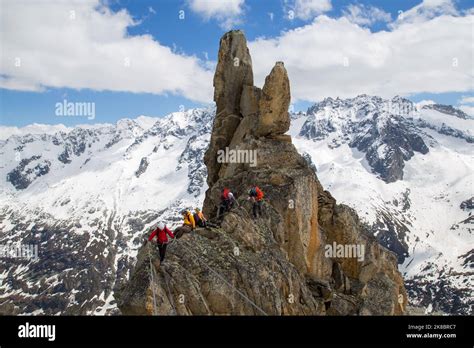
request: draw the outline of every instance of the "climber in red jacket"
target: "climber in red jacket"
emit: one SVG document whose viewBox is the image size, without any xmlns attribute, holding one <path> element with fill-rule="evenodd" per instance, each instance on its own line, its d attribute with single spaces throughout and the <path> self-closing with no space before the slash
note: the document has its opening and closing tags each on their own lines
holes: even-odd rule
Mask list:
<svg viewBox="0 0 474 348">
<path fill-rule="evenodd" d="M 163 262 L 165 257 L 167 244 L 168 243 L 168 239 L 167 235 L 174 239 L 174 235 L 166 226 L 163 222 L 159 222 L 157 227 L 151 234 L 148 239 L 148 241 L 152 241 L 152 240 L 156 235 L 157 237 L 157 242 L 159 250 L 160 258 L 160 262 Z"/>
<path fill-rule="evenodd" d="M 218 220 L 222 220 L 223 216 L 225 213 L 230 211 L 234 205 L 234 204 L 238 206 L 238 203 L 232 192 L 231 192 L 229 188 L 226 187 L 222 190 L 221 195 L 221 200 L 220 204 L 218 208 L 217 218 Z"/>
</svg>

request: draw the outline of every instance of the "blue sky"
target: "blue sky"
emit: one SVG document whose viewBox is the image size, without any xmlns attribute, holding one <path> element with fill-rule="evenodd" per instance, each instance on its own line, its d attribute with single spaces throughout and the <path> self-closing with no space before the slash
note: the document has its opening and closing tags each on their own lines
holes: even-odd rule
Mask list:
<svg viewBox="0 0 474 348">
<path fill-rule="evenodd" d="M 392 97 L 398 94 L 406 96 L 415 101 L 427 100 L 456 105 L 468 112 L 472 112 L 473 68 L 472 37 L 470 31 L 474 11 L 469 1 L 432 0 L 416 1 L 262 0 L 112 0 L 106 1 L 92 0 L 58 3 L 12 0 L 1 3 L 2 57 L 0 79 L 0 125 L 21 126 L 33 123 L 62 124 L 67 125 L 112 122 L 125 117 L 133 118 L 141 115 L 162 116 L 179 109 L 205 106 L 212 104 L 212 75 L 216 63 L 219 40 L 223 33 L 232 28 L 244 29 L 253 61 L 256 84 L 260 85 L 276 60 L 284 60 L 290 77 L 294 110 L 304 110 L 314 102 L 329 96 L 349 97 L 364 93 Z M 62 101 L 95 103 L 96 118 L 55 116 L 55 105 Z"/>
</svg>

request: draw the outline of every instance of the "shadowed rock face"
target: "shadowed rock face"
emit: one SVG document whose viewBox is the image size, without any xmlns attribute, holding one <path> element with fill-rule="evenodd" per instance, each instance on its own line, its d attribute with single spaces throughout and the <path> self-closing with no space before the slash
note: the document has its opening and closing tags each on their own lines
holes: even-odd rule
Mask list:
<svg viewBox="0 0 474 348">
<path fill-rule="evenodd" d="M 209 148 L 204 156 L 208 172 L 208 185 L 203 210 L 210 218 L 215 216 L 222 188 L 229 187 L 238 199 L 239 205 L 225 215 L 220 228 L 204 229 L 185 235 L 169 248 L 165 265 L 160 267 L 155 250 L 152 251 L 153 267 L 157 272 L 153 282 L 149 276 L 150 268 L 145 248 L 139 252 L 138 261 L 129 283 L 120 293 L 118 304 L 124 314 L 152 314 L 153 289 L 158 302 L 156 313 L 165 314 L 262 314 L 258 307 L 268 314 L 325 315 L 377 314 L 382 315 L 402 314 L 405 310 L 406 296 L 403 280 L 398 270 L 395 256 L 381 246 L 363 230 L 356 214 L 347 207 L 338 205 L 329 192 L 324 191 L 314 172 L 292 144 L 290 136 L 284 134 L 289 128 L 290 85 L 284 63 L 277 62 L 267 78 L 263 90 L 253 86 L 251 61 L 242 31 L 231 31 L 223 36 L 220 43 L 219 58 L 214 81 L 217 110 Z M 263 217 L 256 220 L 251 218 L 251 203 L 245 199 L 249 188 L 256 183 L 265 193 Z M 242 151 L 256 151 L 257 163 L 217 162 L 218 151 L 226 149 Z M 326 246 L 333 243 L 362 246 L 364 251 L 362 259 L 326 254 Z M 235 56 L 242 65 L 235 66 Z"/>
</svg>

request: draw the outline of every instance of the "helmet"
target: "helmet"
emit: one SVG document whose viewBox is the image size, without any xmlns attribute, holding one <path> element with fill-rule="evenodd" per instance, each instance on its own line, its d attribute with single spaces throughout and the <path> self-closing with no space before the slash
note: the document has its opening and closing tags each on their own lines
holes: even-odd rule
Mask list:
<svg viewBox="0 0 474 348">
<path fill-rule="evenodd" d="M 157 227 L 161 230 L 163 230 L 165 228 L 165 224 L 163 222 L 159 222 Z"/>
<path fill-rule="evenodd" d="M 228 198 L 233 198 L 234 196 L 232 192 L 229 192 L 228 196 L 230 197 Z"/>
<path fill-rule="evenodd" d="M 195 209 L 196 212 L 199 212 L 200 210 L 197 206 Z"/>
</svg>

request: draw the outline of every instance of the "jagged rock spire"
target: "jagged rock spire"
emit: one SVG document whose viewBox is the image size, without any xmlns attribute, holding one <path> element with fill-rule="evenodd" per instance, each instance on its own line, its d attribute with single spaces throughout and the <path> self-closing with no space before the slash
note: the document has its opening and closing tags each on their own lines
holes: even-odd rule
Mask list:
<svg viewBox="0 0 474 348">
<path fill-rule="evenodd" d="M 220 40 L 220 46 L 218 54 L 218 61 L 214 78 L 214 100 L 216 104 L 216 115 L 215 119 L 209 147 L 204 159 L 206 165 L 208 169 L 208 185 L 212 186 L 217 179 L 220 165 L 217 161 L 217 151 L 228 146 L 236 129 L 241 121 L 242 115 L 240 111 L 240 100 L 244 86 L 253 86 L 253 75 L 251 58 L 247 46 L 246 38 L 241 30 L 234 30 L 226 33 Z"/>
<path fill-rule="evenodd" d="M 240 115 L 240 98 L 242 91 L 244 85 L 253 86 L 253 78 L 252 63 L 248 48 L 246 39 L 242 31 L 238 30 L 228 31 L 221 39 L 218 55 L 218 61 L 214 78 L 214 98 L 217 108 L 217 114 L 224 112 L 228 114 Z"/>
<path fill-rule="evenodd" d="M 259 104 L 259 111 L 260 113 L 257 134 L 265 136 L 272 135 L 280 135 L 285 133 L 289 130 L 290 124 L 290 119 L 288 111 L 290 103 L 290 86 L 288 76 L 283 62 L 277 62 L 269 74 L 266 78 Z"/>
</svg>

